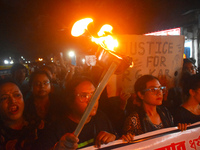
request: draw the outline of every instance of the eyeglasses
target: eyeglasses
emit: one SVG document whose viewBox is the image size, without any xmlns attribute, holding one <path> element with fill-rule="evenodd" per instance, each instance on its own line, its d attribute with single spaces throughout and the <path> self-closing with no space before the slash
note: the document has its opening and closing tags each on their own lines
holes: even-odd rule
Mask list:
<svg viewBox="0 0 200 150">
<path fill-rule="evenodd" d="M 163 92 L 161 93 L 165 94 L 166 90 L 166 87 L 164 86 L 160 86 L 162 87 L 157 87 L 143 90 L 144 92 L 149 91 L 154 94 L 156 94 L 161 91 Z"/>
<path fill-rule="evenodd" d="M 80 93 L 76 95 L 76 96 L 80 97 L 80 101 L 83 102 L 88 102 L 93 94 L 93 92 L 91 93 Z"/>
<path fill-rule="evenodd" d="M 43 85 L 46 86 L 50 84 L 50 81 L 38 82 L 40 81 L 33 83 L 34 86 L 38 86 L 38 87 Z"/>
</svg>

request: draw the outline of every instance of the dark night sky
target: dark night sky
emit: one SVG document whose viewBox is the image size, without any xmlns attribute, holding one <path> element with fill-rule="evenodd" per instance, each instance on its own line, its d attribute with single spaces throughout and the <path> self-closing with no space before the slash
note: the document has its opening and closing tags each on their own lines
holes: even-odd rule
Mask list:
<svg viewBox="0 0 200 150">
<path fill-rule="evenodd" d="M 93 18 L 94 22 L 91 27 L 91 30 L 95 32 L 100 29 L 102 25 L 107 23 L 113 26 L 114 30 L 113 32 L 117 34 L 140 34 L 169 28 L 178 27 L 179 25 L 176 21 L 182 14 L 188 11 L 200 8 L 200 0 L 55 0 L 17 0 L 0 0 L 0 55 L 3 56 L 8 54 L 17 55 L 24 55 L 28 57 L 41 56 L 51 53 L 62 51 L 75 45 L 79 45 L 78 48 L 82 46 L 86 49 L 90 47 L 84 43 L 89 43 L 82 39 L 74 38 L 71 37 L 70 32 L 73 23 L 80 19 L 87 17 Z"/>
</svg>

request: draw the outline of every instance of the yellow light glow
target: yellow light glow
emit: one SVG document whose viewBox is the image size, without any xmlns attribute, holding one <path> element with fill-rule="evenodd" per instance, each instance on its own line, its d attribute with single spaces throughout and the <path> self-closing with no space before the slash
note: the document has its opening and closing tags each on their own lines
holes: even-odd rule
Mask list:
<svg viewBox="0 0 200 150">
<path fill-rule="evenodd" d="M 68 55 L 70 56 L 68 57 L 74 57 L 75 56 L 75 52 L 73 51 L 69 51 Z"/>
<path fill-rule="evenodd" d="M 43 61 L 43 58 L 38 58 L 38 61 Z"/>
<path fill-rule="evenodd" d="M 118 47 L 118 41 L 111 36 L 113 28 L 111 25 L 106 24 L 102 26 L 98 33 L 97 32 L 98 37 L 94 37 L 91 35 L 90 34 L 92 42 L 94 42 L 99 45 L 106 50 L 110 50 L 114 51 L 114 48 L 117 47 Z M 88 31 L 87 27 L 89 23 L 93 22 L 94 21 L 90 18 L 84 18 L 86 19 L 82 19 L 78 21 L 73 25 L 71 33 L 74 36 L 79 36 L 83 34 L 87 29 Z"/>
<path fill-rule="evenodd" d="M 96 38 L 92 37 L 92 41 L 96 43 L 97 44 L 101 45 L 104 49 L 109 50 L 114 50 L 115 47 L 118 47 L 118 41 L 115 39 L 110 35 L 108 35 L 108 36 Z"/>
<path fill-rule="evenodd" d="M 93 19 L 89 18 L 84 18 L 86 19 L 82 19 L 74 23 L 74 24 L 71 31 L 72 36 L 78 37 L 78 36 L 82 35 L 85 31 L 86 29 L 87 31 L 87 27 L 89 23 L 93 22 Z"/>
<path fill-rule="evenodd" d="M 135 67 L 134 66 L 133 60 L 131 64 L 129 67 L 131 68 Z"/>
<path fill-rule="evenodd" d="M 110 25 L 107 24 L 103 25 L 98 33 L 98 36 L 102 36 L 105 35 L 106 32 L 112 33 L 113 27 Z"/>
<path fill-rule="evenodd" d="M 106 24 L 102 26 L 98 33 L 99 38 L 92 37 L 92 41 L 96 43 L 97 44 L 101 45 L 104 49 L 109 50 L 115 51 L 113 50 L 115 49 L 113 48 L 118 47 L 118 42 L 117 40 L 113 38 L 114 37 L 110 35 L 106 35 L 106 33 L 112 34 L 113 27 L 110 25 Z"/>
</svg>

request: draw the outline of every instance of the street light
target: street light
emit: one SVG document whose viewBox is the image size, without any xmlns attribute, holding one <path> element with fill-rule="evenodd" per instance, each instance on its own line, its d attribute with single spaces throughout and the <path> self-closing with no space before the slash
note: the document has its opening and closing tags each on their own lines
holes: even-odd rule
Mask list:
<svg viewBox="0 0 200 150">
<path fill-rule="evenodd" d="M 84 65 L 85 63 L 85 59 L 83 57 L 82 62 Z"/>
<path fill-rule="evenodd" d="M 4 60 L 4 64 L 9 64 L 9 61 L 8 60 Z"/>
<path fill-rule="evenodd" d="M 13 64 L 15 62 L 12 60 L 11 59 L 10 64 Z"/>
<path fill-rule="evenodd" d="M 76 56 L 74 51 L 70 51 L 69 50 L 68 55 L 71 59 L 71 63 L 72 65 L 76 65 Z"/>
<path fill-rule="evenodd" d="M 74 51 L 69 51 L 68 55 L 70 56 L 68 57 L 72 57 L 71 58 L 75 56 L 75 55 Z"/>
</svg>

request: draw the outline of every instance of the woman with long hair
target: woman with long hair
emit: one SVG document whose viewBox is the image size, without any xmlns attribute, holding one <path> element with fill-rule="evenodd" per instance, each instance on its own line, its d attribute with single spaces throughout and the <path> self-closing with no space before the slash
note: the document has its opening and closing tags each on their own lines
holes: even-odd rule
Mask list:
<svg viewBox="0 0 200 150">
<path fill-rule="evenodd" d="M 162 86 L 157 78 L 151 75 L 143 75 L 136 81 L 134 87 L 137 98 L 141 103 L 141 107 L 140 107 L 131 114 L 129 116 L 126 120 L 125 122 L 124 129 L 124 135 L 122 136 L 126 141 L 130 141 L 133 140 L 134 135 L 137 135 L 156 130 L 168 127 L 170 127 L 174 126 L 173 117 L 165 107 L 161 106 L 162 104 L 163 98 L 163 94 L 165 94 L 166 88 L 165 86 Z M 180 129 L 185 129 L 185 128 L 184 124 L 183 126 L 184 127 Z"/>
</svg>

